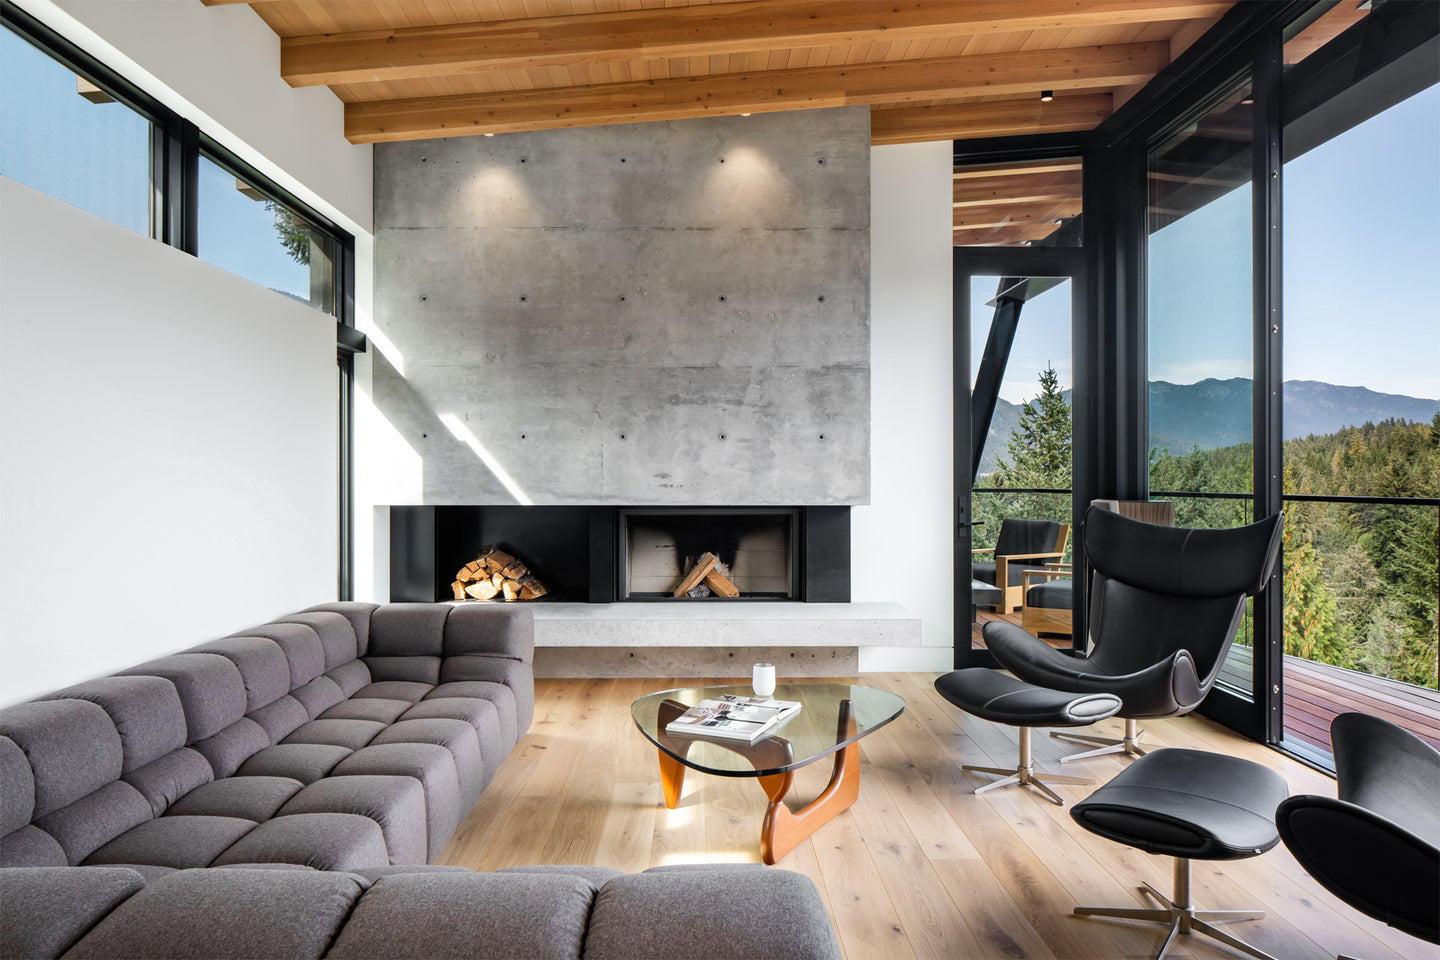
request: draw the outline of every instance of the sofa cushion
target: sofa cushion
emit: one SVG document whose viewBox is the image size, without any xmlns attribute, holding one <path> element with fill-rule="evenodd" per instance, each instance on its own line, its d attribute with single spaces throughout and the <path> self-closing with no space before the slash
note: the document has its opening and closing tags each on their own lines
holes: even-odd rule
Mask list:
<svg viewBox="0 0 1440 960">
<path fill-rule="evenodd" d="M 386 729 L 386 724 L 374 721 L 345 719 L 319 719 L 309 721 L 299 727 L 284 739 L 284 743 L 326 744 L 346 747 L 352 750 L 359 749 L 373 740 L 377 734 Z"/>
<path fill-rule="evenodd" d="M 370 775 L 408 776 L 420 781 L 425 793 L 427 837 L 427 859 L 432 860 L 440 855 L 466 811 L 462 806 L 457 772 L 452 754 L 445 747 L 427 743 L 392 743 L 388 744 L 372 744 L 346 757 L 332 771 L 330 776 Z"/>
<path fill-rule="evenodd" d="M 273 703 L 290 691 L 290 670 L 288 660 L 280 646 L 272 640 L 255 637 L 232 637 L 191 648 L 185 652 L 216 654 L 230 660 L 241 674 L 246 694 L 246 713 Z"/>
<path fill-rule="evenodd" d="M 322 957 L 361 893 L 361 882 L 351 876 L 311 872 L 305 870 L 184 870 L 156 880 L 115 908 L 73 947 L 67 956 L 75 959 L 107 957 L 152 958 L 238 958 L 285 957 L 303 960 Z"/>
<path fill-rule="evenodd" d="M 119 869 L 76 870 L 68 868 L 25 868 L 0 871 L 0 904 L 4 904 L 4 922 L 0 924 L 0 957 L 51 958 L 60 956 L 87 931 L 117 906 L 144 888 L 145 880 L 134 871 Z M 56 909 L 56 904 L 64 904 L 64 909 Z"/>
<path fill-rule="evenodd" d="M 459 681 L 439 684 L 430 692 L 422 703 L 433 703 L 455 698 L 488 701 L 494 705 L 507 750 L 518 742 L 520 731 L 517 700 L 511 688 L 504 684 L 484 681 Z"/>
<path fill-rule="evenodd" d="M 412 704 L 426 697 L 435 688 L 433 683 L 394 680 L 374 682 L 356 692 L 351 699 L 376 699 L 405 701 Z"/>
<path fill-rule="evenodd" d="M 320 676 L 303 686 L 293 689 L 291 694 L 305 709 L 309 718 L 313 719 L 322 715 L 329 709 L 346 701 L 346 695 L 337 682 L 327 676 Z"/>
<path fill-rule="evenodd" d="M 345 697 L 350 697 L 364 687 L 371 683 L 373 679 L 367 666 L 363 661 L 356 659 L 328 671 L 325 676 L 334 681 Z"/>
<path fill-rule="evenodd" d="M 341 761 L 352 753 L 350 749 L 338 746 L 321 744 L 279 744 L 259 751 L 244 762 L 236 772 L 237 776 L 253 776 L 286 777 L 305 783 L 311 783 L 327 775 Z"/>
<path fill-rule="evenodd" d="M 356 633 L 349 619 L 339 613 L 308 611 L 281 618 L 279 622 L 299 623 L 308 626 L 315 631 L 322 644 L 324 671 L 327 672 L 357 659 L 358 649 Z"/>
<path fill-rule="evenodd" d="M 423 656 L 439 657 L 444 654 L 444 625 L 452 609 L 449 605 L 433 603 L 390 603 L 377 608 L 370 616 L 367 658 Z"/>
<path fill-rule="evenodd" d="M 783 931 L 784 956 L 796 958 L 837 958 L 841 955 L 826 910 L 812 881 L 803 875 L 779 869 L 745 871 L 743 880 L 737 879 L 735 870 L 695 869 L 634 874 L 611 879 L 600 888 L 593 908 L 583 953 L 588 960 L 633 960 L 715 955 L 719 944 L 727 956 L 775 956 L 778 931 Z"/>
<path fill-rule="evenodd" d="M 506 740 L 505 733 L 494 704 L 490 701 L 455 697 L 434 700 L 424 700 L 414 706 L 399 718 L 400 723 L 412 720 L 446 719 L 466 722 L 474 730 L 479 743 L 482 783 L 489 784 L 515 743 Z"/>
<path fill-rule="evenodd" d="M 0 735 L 9 739 L 24 752 L 32 772 L 34 784 L 32 820 L 70 805 L 103 786 L 118 779 L 122 770 L 123 758 L 121 739 L 106 711 L 92 702 L 76 700 L 58 700 L 23 703 L 0 710 Z"/>
<path fill-rule="evenodd" d="M 533 661 L 533 643 L 534 627 L 533 612 L 526 608 L 473 604 L 453 608 L 444 625 L 443 655 L 447 657 L 473 654 L 509 658 L 529 663 Z"/>
<path fill-rule="evenodd" d="M 169 815 L 211 816 L 241 818 L 258 823 L 272 818 L 280 808 L 304 786 L 300 781 L 289 778 L 260 776 L 239 776 L 216 781 L 197 788 L 175 802 L 168 811 Z"/>
<path fill-rule="evenodd" d="M 438 656 L 378 656 L 368 655 L 364 661 L 373 679 L 377 681 L 397 681 L 422 683 L 431 686 L 438 683 L 443 659 Z"/>
<path fill-rule="evenodd" d="M 7 737 L 0 737 L 0 838 L 29 824 L 34 810 L 35 784 L 32 772 L 23 750 Z"/>
<path fill-rule="evenodd" d="M 318 719 L 355 720 L 362 720 L 378 722 L 388 725 L 396 720 L 412 706 L 411 701 L 362 698 L 351 698 L 335 705 L 322 713 Z"/>
<path fill-rule="evenodd" d="M 354 868 L 387 865 L 389 860 L 383 832 L 378 824 L 368 817 L 350 813 L 308 812 L 277 817 L 256 826 L 212 862 L 214 866 L 247 863 L 294 863 L 329 871 L 342 871 Z"/>
<path fill-rule="evenodd" d="M 125 776 L 123 780 L 141 793 L 150 804 L 154 815 L 159 816 L 181 797 L 213 779 L 212 766 L 202 755 L 191 749 L 182 747 Z"/>
<path fill-rule="evenodd" d="M 483 656 L 457 656 L 446 658 L 442 665 L 439 687 L 458 682 L 479 681 L 501 684 L 509 688 L 515 700 L 518 730 L 521 735 L 528 729 L 533 719 L 534 707 L 534 684 L 533 669 L 530 664 L 511 659 Z"/>
<path fill-rule="evenodd" d="M 185 745 L 187 737 L 186 719 L 176 688 L 169 680 L 153 676 L 110 676 L 78 684 L 42 698 L 46 700 L 85 700 L 100 706 L 109 716 L 122 741 L 122 774 L 137 769 Z"/>
<path fill-rule="evenodd" d="M 595 887 L 584 879 L 573 875 L 475 874 L 446 874 L 399 874 L 381 878 L 364 894 L 327 957 L 335 958 L 424 958 L 454 956 L 461 943 L 466 957 L 506 960 L 510 958 L 578 958 L 581 952 Z"/>
<path fill-rule="evenodd" d="M 235 633 L 233 637 L 258 637 L 268 639 L 276 643 L 285 655 L 290 669 L 289 687 L 292 691 L 312 681 L 323 673 L 325 668 L 324 650 L 320 638 L 309 625 L 298 623 L 270 623 Z"/>
<path fill-rule="evenodd" d="M 171 815 L 148 821 L 126 832 L 98 849 L 85 860 L 85 865 L 128 864 L 150 864 L 181 869 L 207 866 L 237 841 L 255 829 L 257 824 L 246 819 L 228 817 Z"/>
<path fill-rule="evenodd" d="M 182 653 L 157 659 L 119 672 L 120 676 L 156 676 L 165 678 L 174 684 L 183 708 L 187 729 L 187 744 L 210 737 L 242 717 L 246 710 L 246 695 L 244 682 L 239 671 L 231 661 L 219 655 L 204 653 Z"/>
<path fill-rule="evenodd" d="M 352 601 L 321 603 L 301 612 L 335 612 L 345 616 L 350 621 L 357 640 L 357 656 L 363 656 L 367 653 L 370 619 L 374 611 L 379 608 L 379 604 Z"/>
<path fill-rule="evenodd" d="M 224 778 L 232 775 L 251 756 L 270 745 L 270 739 L 264 728 L 248 717 L 242 717 L 212 736 L 192 743 L 192 747 L 208 761 L 216 778 Z"/>
<path fill-rule="evenodd" d="M 467 721 L 451 719 L 413 719 L 400 720 L 385 728 L 372 740 L 372 744 L 430 743 L 446 747 L 454 759 L 462 806 L 467 809 L 472 806 L 488 781 L 484 777 L 477 733 Z"/>
<path fill-rule="evenodd" d="M 417 779 L 399 776 L 357 776 L 329 777 L 306 786 L 278 811 L 279 816 L 307 813 L 349 813 L 368 817 L 382 829 L 390 864 L 424 864 L 427 859 L 428 844 L 424 790 Z"/>
<path fill-rule="evenodd" d="M 272 744 L 278 742 L 301 725 L 310 719 L 308 711 L 295 697 L 287 695 L 266 706 L 248 713 L 246 717 L 261 726 Z"/>
<path fill-rule="evenodd" d="M 0 838 L 0 868 L 23 867 L 69 867 L 69 862 L 64 850 L 55 839 L 34 825 L 28 825 Z"/>
<path fill-rule="evenodd" d="M 73 865 L 81 862 L 95 850 L 126 831 L 153 818 L 154 813 L 149 801 L 131 785 L 115 780 L 66 807 L 37 819 L 35 825 L 57 840 L 65 852 L 68 862 Z"/>
</svg>

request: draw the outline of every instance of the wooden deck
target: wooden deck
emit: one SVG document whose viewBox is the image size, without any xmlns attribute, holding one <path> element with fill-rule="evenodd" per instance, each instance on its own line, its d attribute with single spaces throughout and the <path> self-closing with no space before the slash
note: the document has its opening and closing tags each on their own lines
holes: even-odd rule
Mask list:
<svg viewBox="0 0 1440 960">
<path fill-rule="evenodd" d="M 1284 689 L 1285 736 L 1328 754 L 1332 752 L 1329 734 L 1330 721 L 1339 713 L 1357 711 L 1384 718 L 1415 734 L 1440 750 L 1440 692 L 1286 655 L 1284 659 Z M 1234 646 L 1220 674 L 1237 687 L 1251 688 L 1251 648 Z M 1003 620 L 1019 625 L 1019 614 L 1001 615 L 983 611 L 979 613 L 980 623 L 972 624 L 972 641 L 979 643 L 981 626 L 989 620 Z"/>
</svg>

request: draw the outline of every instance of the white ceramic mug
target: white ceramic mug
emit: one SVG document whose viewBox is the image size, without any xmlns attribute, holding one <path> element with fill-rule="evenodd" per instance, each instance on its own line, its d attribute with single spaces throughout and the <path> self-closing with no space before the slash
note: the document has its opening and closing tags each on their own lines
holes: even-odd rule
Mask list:
<svg viewBox="0 0 1440 960">
<path fill-rule="evenodd" d="M 752 686 L 756 697 L 768 698 L 773 695 L 776 685 L 776 671 L 773 663 L 755 663 L 752 670 Z"/>
</svg>

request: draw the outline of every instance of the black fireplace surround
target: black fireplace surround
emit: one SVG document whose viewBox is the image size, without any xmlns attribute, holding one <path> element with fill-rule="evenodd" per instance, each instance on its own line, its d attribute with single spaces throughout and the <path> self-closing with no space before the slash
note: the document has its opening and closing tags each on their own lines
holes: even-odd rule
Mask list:
<svg viewBox="0 0 1440 960">
<path fill-rule="evenodd" d="M 472 560 L 483 546 L 494 545 L 524 561 L 551 592 L 541 601 L 613 602 L 622 600 L 683 602 L 654 589 L 628 592 L 628 530 L 666 531 L 682 555 L 713 551 L 725 565 L 734 565 L 736 548 L 752 533 L 785 545 L 784 573 L 758 581 L 755 591 L 746 590 L 744 577 L 737 577 L 743 599 L 836 602 L 850 602 L 850 506 L 682 507 L 455 505 L 451 506 L 390 506 L 390 600 L 432 602 L 453 599 L 451 583 L 460 567 Z M 699 602 L 724 602 L 719 597 Z"/>
</svg>

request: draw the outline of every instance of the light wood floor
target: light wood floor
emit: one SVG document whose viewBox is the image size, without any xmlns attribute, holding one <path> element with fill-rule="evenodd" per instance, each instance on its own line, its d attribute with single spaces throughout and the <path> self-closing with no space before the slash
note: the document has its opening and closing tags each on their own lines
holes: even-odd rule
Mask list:
<svg viewBox="0 0 1440 960">
<path fill-rule="evenodd" d="M 847 960 L 914 957 L 973 958 L 1152 958 L 1164 936 L 1158 925 L 1071 917 L 1077 905 L 1142 906 L 1135 888 L 1144 879 L 1169 894 L 1172 861 L 1101 839 L 1077 827 L 1067 812 L 1026 789 L 1006 788 L 975 797 L 973 790 L 990 779 L 961 773 L 960 764 L 1014 765 L 1017 731 L 963 714 L 934 693 L 931 674 L 891 673 L 844 679 L 893 690 L 908 702 L 903 716 L 861 741 L 861 799 L 777 865 L 809 875 L 822 893 Z M 654 750 L 633 726 L 628 704 L 646 693 L 703 681 L 613 680 L 538 680 L 535 723 L 505 763 L 438 862 L 486 870 L 527 863 L 599 864 L 633 872 L 664 863 L 759 860 L 758 831 L 765 804 L 759 786 L 750 780 L 689 775 L 680 807 L 672 812 L 663 805 Z M 1320 889 L 1281 845 L 1260 857 L 1240 861 L 1194 863 L 1194 901 L 1201 909 L 1263 908 L 1267 919 L 1230 925 L 1231 931 L 1281 958 L 1440 958 L 1440 950 L 1360 915 Z M 1193 715 L 1147 725 L 1148 743 L 1229 753 L 1262 762 L 1284 774 L 1293 791 L 1334 795 L 1333 780 Z M 1203 937 L 1181 937 L 1170 956 L 1218 958 L 1241 955 Z M 1041 769 L 1058 771 L 1058 757 L 1077 749 L 1037 731 L 1034 750 Z M 1066 766 L 1065 772 L 1108 781 L 1126 762 L 1108 756 Z M 803 769 L 791 794 L 806 802 L 825 786 L 827 762 Z M 1061 787 L 1068 804 L 1084 798 L 1091 786 Z M 1120 721 L 1098 723 L 1096 733 L 1118 732 Z"/>
</svg>

